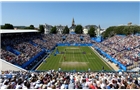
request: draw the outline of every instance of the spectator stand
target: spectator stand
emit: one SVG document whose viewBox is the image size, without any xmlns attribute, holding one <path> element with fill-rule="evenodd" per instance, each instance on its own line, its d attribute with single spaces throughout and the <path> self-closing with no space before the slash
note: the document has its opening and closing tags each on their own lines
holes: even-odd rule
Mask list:
<svg viewBox="0 0 140 90">
<path fill-rule="evenodd" d="M 90 39 L 99 43 L 103 41 L 103 37 L 101 36 L 97 36 L 99 37 L 93 37 Z"/>
<path fill-rule="evenodd" d="M 34 61 L 41 55 L 46 52 L 46 51 L 42 49 L 42 51 L 36 55 L 28 61 L 23 64 L 22 67 L 23 68 L 25 68 L 26 67 Z"/>
<path fill-rule="evenodd" d="M 20 56 L 20 52 L 17 50 L 16 50 L 9 46 L 6 46 L 6 50 L 11 52 L 18 56 L 19 54 Z"/>
<path fill-rule="evenodd" d="M 85 44 L 81 43 L 57 43 L 57 46 L 92 46 L 94 44 L 90 43 L 83 43 Z"/>
<path fill-rule="evenodd" d="M 118 65 L 122 70 L 126 71 L 128 69 L 126 67 L 119 62 L 117 62 L 119 61 L 113 58 L 105 52 L 103 51 L 98 47 L 94 45 L 92 46 L 101 54 L 110 60 L 114 63 Z"/>
<path fill-rule="evenodd" d="M 39 46 L 31 40 L 29 41 L 32 45 L 37 46 Z"/>
</svg>

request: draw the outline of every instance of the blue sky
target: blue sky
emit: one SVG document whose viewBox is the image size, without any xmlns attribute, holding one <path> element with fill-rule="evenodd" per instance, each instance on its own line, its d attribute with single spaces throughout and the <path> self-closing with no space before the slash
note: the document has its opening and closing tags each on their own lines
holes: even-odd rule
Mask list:
<svg viewBox="0 0 140 90">
<path fill-rule="evenodd" d="M 110 26 L 118 25 L 123 24 L 128 24 L 126 23 L 131 22 L 134 24 L 139 24 L 140 22 L 140 3 L 138 2 L 2 2 L 2 24 L 9 23 L 10 23 L 16 26 L 20 25 L 23 26 L 28 26 L 32 24 L 36 27 L 40 26 L 38 25 L 40 24 L 44 24 L 46 23 L 50 25 L 67 25 L 70 27 L 72 22 L 72 18 L 76 19 L 75 20 L 75 24 L 80 24 L 84 26 L 90 24 L 90 25 L 94 24 L 95 25 L 99 25 L 100 23 L 101 28 L 106 28 Z"/>
</svg>

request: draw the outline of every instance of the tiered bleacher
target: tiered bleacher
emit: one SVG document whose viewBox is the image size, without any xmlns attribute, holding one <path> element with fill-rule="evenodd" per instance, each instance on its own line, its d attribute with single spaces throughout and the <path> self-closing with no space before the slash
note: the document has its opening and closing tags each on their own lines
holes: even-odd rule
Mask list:
<svg viewBox="0 0 140 90">
<path fill-rule="evenodd" d="M 108 39 L 103 41 L 104 42 L 93 44 L 109 55 L 114 59 L 117 60 L 116 64 L 120 63 L 124 65 L 126 67 L 132 65 L 133 65 L 133 63 L 140 61 L 140 55 L 139 57 L 140 49 L 140 36 L 138 35 L 131 35 L 125 36 L 118 35 L 114 36 Z M 99 49 L 98 51 L 101 53 L 101 52 Z"/>
<path fill-rule="evenodd" d="M 17 71 L 2 71 L 0 75 L 1 75 L 0 82 L 0 89 L 140 89 L 140 74 L 137 72 L 121 72 L 117 73 L 113 72 L 63 72 L 60 70 L 61 71 L 47 70 L 49 71 L 41 72 L 35 72 Z"/>
<path fill-rule="evenodd" d="M 87 44 L 91 42 L 89 35 L 80 34 L 82 35 L 74 34 L 67 34 L 63 35 L 59 34 L 54 35 L 54 34 L 47 35 L 38 33 L 17 33 L 13 34 L 6 34 L 2 35 L 1 40 L 2 41 L 1 44 L 2 46 L 1 51 L 1 58 L 13 64 L 26 69 L 30 70 L 38 61 L 41 62 L 40 59 L 41 57 L 42 59 L 44 55 L 45 57 L 45 54 L 49 54 L 56 46 L 65 43 L 82 43 Z M 82 40 L 79 38 L 82 37 Z M 63 38 L 65 35 L 65 39 Z"/>
<path fill-rule="evenodd" d="M 121 66 L 127 67 L 133 65 L 136 61 L 136 63 L 140 61 L 140 36 L 138 35 L 133 35 L 125 36 L 117 35 L 109 38 L 100 43 L 95 42 L 91 40 L 89 35 L 79 34 L 59 34 L 53 35 L 55 34 L 46 35 L 33 32 L 35 33 L 28 33 L 2 34 L 1 39 L 1 59 L 23 68 L 30 70 L 40 63 L 41 63 L 43 59 L 41 58 L 47 57 L 52 50 L 57 46 L 66 45 L 67 47 L 67 44 L 72 45 L 78 46 L 79 45 L 91 46 L 93 43 L 93 47 L 102 55 L 110 56 L 110 60 L 114 60 L 116 64 L 122 68 Z M 42 71 L 36 72 L 38 71 L 27 71 L 29 72 L 21 71 L 1 71 L 0 74 L 0 89 L 140 89 L 140 73 L 138 72 L 85 72 L 64 72 L 60 70 L 56 71 L 52 70 L 49 70 L 44 72 Z"/>
<path fill-rule="evenodd" d="M 100 43 L 94 42 L 91 40 L 89 35 L 81 34 L 51 34 L 47 35 L 38 33 L 33 32 L 35 33 L 28 33 L 12 34 L 8 34 L 2 35 L 1 42 L 2 47 L 1 50 L 1 58 L 11 63 L 26 69 L 29 69 L 28 66 L 33 66 L 35 65 L 31 63 L 33 62 L 37 62 L 38 58 L 41 58 L 46 54 L 52 50 L 57 46 L 71 46 L 69 45 L 77 46 L 81 45 L 82 46 L 92 46 L 92 42 L 93 44 L 94 49 L 95 48 L 94 46 L 98 47 L 98 49 L 96 48 L 97 51 L 102 54 L 106 54 L 106 56 L 114 61 L 119 67 L 124 69 L 125 71 L 127 68 L 127 66 L 131 66 L 132 65 L 140 60 L 140 36 L 138 35 L 131 35 L 127 36 L 117 35 L 107 39 Z"/>
</svg>

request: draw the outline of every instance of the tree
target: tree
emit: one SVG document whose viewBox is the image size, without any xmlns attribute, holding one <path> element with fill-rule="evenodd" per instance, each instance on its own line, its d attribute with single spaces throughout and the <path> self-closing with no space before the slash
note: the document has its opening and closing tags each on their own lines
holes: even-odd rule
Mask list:
<svg viewBox="0 0 140 90">
<path fill-rule="evenodd" d="M 1 25 L 1 29 L 5 29 L 4 25 Z"/>
<path fill-rule="evenodd" d="M 124 26 L 118 26 L 118 27 L 114 29 L 116 34 L 124 35 L 123 34 L 125 33 L 123 32 Z"/>
<path fill-rule="evenodd" d="M 44 31 L 44 26 L 43 25 L 39 25 L 39 32 L 43 33 Z"/>
<path fill-rule="evenodd" d="M 114 29 L 115 31 L 116 26 L 112 26 L 108 28 L 107 28 L 105 32 L 103 34 L 103 38 L 105 38 L 113 36 L 115 34 Z"/>
<path fill-rule="evenodd" d="M 92 25 L 88 31 L 88 35 L 89 33 L 90 37 L 95 37 L 96 36 L 95 29 Z"/>
<path fill-rule="evenodd" d="M 23 28 L 25 29 L 35 29 L 34 26 L 35 25 L 31 25 L 28 27 Z"/>
<path fill-rule="evenodd" d="M 77 25 L 75 29 L 75 33 L 78 34 L 82 34 L 83 32 L 83 27 L 81 25 Z"/>
<path fill-rule="evenodd" d="M 117 34 L 128 35 L 139 33 L 140 33 L 140 26 L 136 26 L 132 25 L 134 26 L 130 25 L 132 26 L 114 26 L 107 28 L 105 32 L 103 33 L 102 34 L 102 35 L 104 38 L 111 37 Z"/>
<path fill-rule="evenodd" d="M 29 27 L 30 29 L 34 29 L 34 25 L 30 25 Z"/>
<path fill-rule="evenodd" d="M 57 32 L 56 26 L 52 27 L 50 34 L 51 33 L 52 34 L 56 34 Z"/>
<path fill-rule="evenodd" d="M 139 33 L 140 33 L 140 26 L 135 26 L 134 29 L 134 33 L 133 31 L 134 34 Z"/>
<path fill-rule="evenodd" d="M 66 26 L 63 31 L 63 34 L 69 34 L 69 28 Z"/>
<path fill-rule="evenodd" d="M 11 24 L 6 24 L 0 28 L 4 29 L 14 29 L 13 25 Z"/>
</svg>

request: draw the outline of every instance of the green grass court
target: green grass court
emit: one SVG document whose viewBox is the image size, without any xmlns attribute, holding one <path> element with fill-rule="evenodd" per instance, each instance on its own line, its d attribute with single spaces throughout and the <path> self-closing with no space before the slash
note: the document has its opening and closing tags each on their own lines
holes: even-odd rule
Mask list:
<svg viewBox="0 0 140 90">
<path fill-rule="evenodd" d="M 39 65 L 41 66 L 38 66 L 37 70 L 47 70 L 51 69 L 58 70 L 58 68 L 62 68 L 60 69 L 66 71 L 70 70 L 85 71 L 86 71 L 90 68 L 91 71 L 97 71 L 102 70 L 103 65 L 104 66 L 104 70 L 112 70 L 112 68 L 103 62 L 99 56 L 95 54 L 95 52 L 89 47 L 82 47 L 71 46 L 67 47 L 57 47 L 57 48 L 59 52 L 60 53 L 55 56 L 54 55 L 55 51 L 56 53 L 56 48 L 53 53 L 51 53 L 49 57 L 46 60 L 46 62 L 43 62 Z"/>
</svg>

